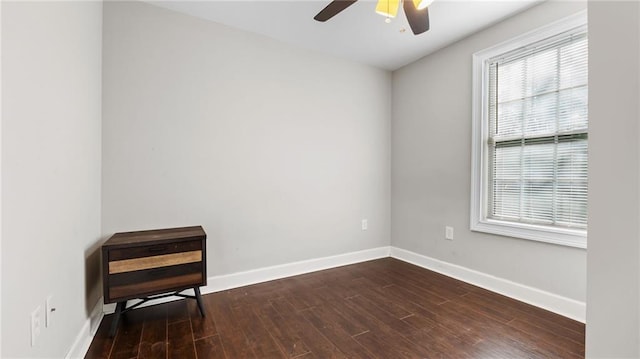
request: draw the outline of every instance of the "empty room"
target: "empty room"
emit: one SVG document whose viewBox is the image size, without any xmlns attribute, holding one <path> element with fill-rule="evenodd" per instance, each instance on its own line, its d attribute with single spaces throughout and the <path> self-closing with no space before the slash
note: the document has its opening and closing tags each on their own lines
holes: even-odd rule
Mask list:
<svg viewBox="0 0 640 359">
<path fill-rule="evenodd" d="M 10 1 L 0 1 L 0 358 L 640 358 L 640 1 L 486 0 Z"/>
</svg>

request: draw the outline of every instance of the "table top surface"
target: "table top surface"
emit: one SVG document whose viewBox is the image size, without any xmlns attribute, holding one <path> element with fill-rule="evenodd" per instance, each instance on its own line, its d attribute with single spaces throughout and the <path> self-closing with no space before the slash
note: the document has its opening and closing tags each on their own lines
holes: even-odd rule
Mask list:
<svg viewBox="0 0 640 359">
<path fill-rule="evenodd" d="M 203 226 L 189 226 L 191 227 L 185 227 L 160 229 L 126 232 L 116 233 L 103 244 L 103 247 L 115 246 L 138 245 L 145 245 L 165 242 L 166 241 L 204 239 L 206 238 L 206 234 L 202 227 Z"/>
</svg>

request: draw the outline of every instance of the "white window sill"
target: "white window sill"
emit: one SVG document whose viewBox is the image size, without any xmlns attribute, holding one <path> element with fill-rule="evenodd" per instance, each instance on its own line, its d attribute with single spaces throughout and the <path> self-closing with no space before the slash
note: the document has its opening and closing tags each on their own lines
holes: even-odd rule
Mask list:
<svg viewBox="0 0 640 359">
<path fill-rule="evenodd" d="M 471 226 L 471 230 L 474 231 L 525 239 L 554 244 L 578 248 L 587 249 L 587 234 L 585 230 L 562 229 L 530 224 L 524 224 L 488 219 L 490 220 L 476 221 Z"/>
</svg>

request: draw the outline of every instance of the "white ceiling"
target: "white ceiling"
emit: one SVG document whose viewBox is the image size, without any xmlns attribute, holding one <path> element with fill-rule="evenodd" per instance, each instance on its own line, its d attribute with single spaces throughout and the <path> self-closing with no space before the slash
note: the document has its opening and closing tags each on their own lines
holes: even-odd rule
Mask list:
<svg viewBox="0 0 640 359">
<path fill-rule="evenodd" d="M 385 23 L 383 16 L 375 14 L 375 0 L 360 0 L 323 24 L 313 20 L 314 16 L 328 4 L 331 0 L 281 1 L 264 0 L 224 1 L 214 0 L 204 1 L 180 1 L 148 0 L 152 4 L 240 29 L 260 34 L 291 44 L 378 67 L 387 70 L 395 70 L 443 47 L 545 0 L 506 0 L 498 1 L 476 0 L 437 0 L 429 7 L 430 21 L 430 30 L 420 35 L 413 35 L 402 10 L 390 24 Z"/>
</svg>

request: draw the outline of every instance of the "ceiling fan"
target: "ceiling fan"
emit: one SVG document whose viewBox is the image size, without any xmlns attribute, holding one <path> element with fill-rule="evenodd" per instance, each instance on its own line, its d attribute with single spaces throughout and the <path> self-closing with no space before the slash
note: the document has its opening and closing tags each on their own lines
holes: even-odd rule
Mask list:
<svg viewBox="0 0 640 359">
<path fill-rule="evenodd" d="M 392 18 L 396 16 L 400 2 L 403 2 L 403 8 L 409 24 L 414 34 L 417 35 L 426 32 L 429 28 L 429 23 L 428 6 L 434 0 L 379 0 L 376 6 L 376 12 L 387 17 L 386 23 Z M 333 0 L 313 18 L 318 21 L 324 22 L 330 19 L 357 1 L 358 0 Z"/>
</svg>

